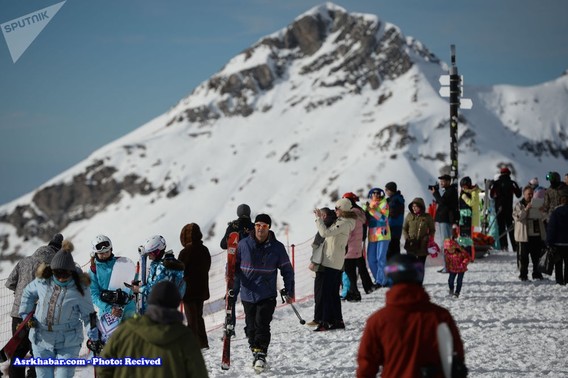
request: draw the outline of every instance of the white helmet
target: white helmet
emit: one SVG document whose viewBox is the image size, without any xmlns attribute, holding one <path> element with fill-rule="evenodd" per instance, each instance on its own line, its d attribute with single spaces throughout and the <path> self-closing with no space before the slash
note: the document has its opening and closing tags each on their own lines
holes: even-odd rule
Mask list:
<svg viewBox="0 0 568 378">
<path fill-rule="evenodd" d="M 146 254 L 151 254 L 153 253 L 157 255 L 161 252 L 165 251 L 166 247 L 166 242 L 164 238 L 160 235 L 155 235 L 147 240 L 144 245 L 144 249 Z"/>
<path fill-rule="evenodd" d="M 92 252 L 97 253 L 105 253 L 111 251 L 113 247 L 112 248 L 112 243 L 110 239 L 106 236 L 104 235 L 99 235 L 94 238 L 91 243 L 92 245 Z"/>
</svg>

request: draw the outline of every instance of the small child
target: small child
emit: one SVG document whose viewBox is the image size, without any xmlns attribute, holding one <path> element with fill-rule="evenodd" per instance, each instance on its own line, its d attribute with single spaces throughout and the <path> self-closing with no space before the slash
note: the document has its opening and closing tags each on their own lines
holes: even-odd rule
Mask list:
<svg viewBox="0 0 568 378">
<path fill-rule="evenodd" d="M 449 288 L 449 295 L 458 298 L 461 290 L 464 274 L 467 270 L 467 266 L 470 261 L 470 256 L 454 239 L 446 239 L 444 242 L 444 255 L 446 263 L 446 267 L 449 274 L 448 282 Z M 457 275 L 457 284 L 454 291 L 454 282 Z"/>
</svg>

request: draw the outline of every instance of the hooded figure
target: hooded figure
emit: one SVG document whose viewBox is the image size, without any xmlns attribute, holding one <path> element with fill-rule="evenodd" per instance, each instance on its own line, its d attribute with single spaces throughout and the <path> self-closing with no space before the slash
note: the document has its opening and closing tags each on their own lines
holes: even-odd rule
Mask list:
<svg viewBox="0 0 568 378">
<path fill-rule="evenodd" d="M 202 238 L 202 234 L 198 225 L 193 222 L 184 226 L 181 232 L 180 239 L 181 243 L 184 248 L 180 251 L 178 258 L 185 266 L 184 275 L 184 280 L 186 283 L 186 290 L 183 299 L 184 309 L 189 326 L 200 341 L 201 348 L 208 348 L 208 341 L 203 316 L 203 305 L 205 300 L 209 299 L 210 295 L 208 282 L 209 278 L 208 274 L 211 266 L 211 258 L 210 253 L 207 247 L 203 245 Z"/>
<path fill-rule="evenodd" d="M 448 325 L 452 336 L 455 356 L 454 361 L 455 370 L 451 377 L 464 377 L 468 374 L 464 362 L 464 347 L 456 324 L 449 311 L 431 302 L 428 294 L 421 285 L 424 271 L 422 263 L 412 256 L 401 254 L 390 259 L 385 270 L 387 276 L 393 287 L 386 292 L 385 306 L 371 315 L 367 320 L 358 351 L 356 377 L 374 377 L 380 372 L 381 377 L 443 377 L 440 355 L 438 351 L 437 330 L 439 324 L 444 323 Z"/>
<path fill-rule="evenodd" d="M 160 359 L 161 364 L 154 366 L 118 366 L 114 365 L 100 366 L 96 368 L 97 377 L 110 377 L 119 378 L 142 377 L 162 378 L 177 377 L 207 377 L 208 373 L 200 349 L 199 344 L 191 329 L 183 325 L 183 315 L 176 309 L 181 299 L 177 286 L 169 281 L 160 281 L 153 286 L 148 299 L 148 307 L 146 312 L 143 316 L 130 319 L 125 322 L 118 328 L 105 346 L 101 354 L 102 358 L 124 358 L 154 360 Z"/>
</svg>

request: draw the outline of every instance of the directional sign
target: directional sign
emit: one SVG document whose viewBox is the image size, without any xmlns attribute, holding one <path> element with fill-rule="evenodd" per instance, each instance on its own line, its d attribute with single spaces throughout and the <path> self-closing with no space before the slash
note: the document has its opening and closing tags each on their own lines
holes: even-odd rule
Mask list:
<svg viewBox="0 0 568 378">
<path fill-rule="evenodd" d="M 471 99 L 465 98 L 461 98 L 460 101 L 460 108 L 463 109 L 471 109 L 473 105 L 473 103 Z"/>
<path fill-rule="evenodd" d="M 445 87 L 441 87 L 439 90 L 439 93 L 441 97 L 450 97 L 450 87 L 446 86 Z M 463 89 L 464 88 L 460 87 L 460 96 L 463 92 Z"/>
<path fill-rule="evenodd" d="M 444 86 L 449 86 L 450 84 L 450 75 L 443 75 L 439 76 L 439 81 L 440 85 Z M 460 83 L 463 85 L 464 78 L 463 75 L 460 75 Z"/>
</svg>

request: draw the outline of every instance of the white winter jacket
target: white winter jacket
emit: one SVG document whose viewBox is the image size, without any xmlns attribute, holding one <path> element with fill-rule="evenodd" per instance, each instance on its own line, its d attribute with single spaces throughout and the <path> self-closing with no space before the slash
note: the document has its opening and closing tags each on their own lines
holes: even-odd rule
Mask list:
<svg viewBox="0 0 568 378">
<path fill-rule="evenodd" d="M 339 217 L 328 229 L 324 224 L 323 220 L 319 218 L 316 220 L 316 224 L 319 234 L 325 238 L 323 250 L 323 259 L 321 264 L 322 266 L 338 270 L 343 269 L 348 239 L 351 231 L 355 228 L 356 222 L 354 213 L 350 212 L 346 212 L 345 217 Z"/>
</svg>

